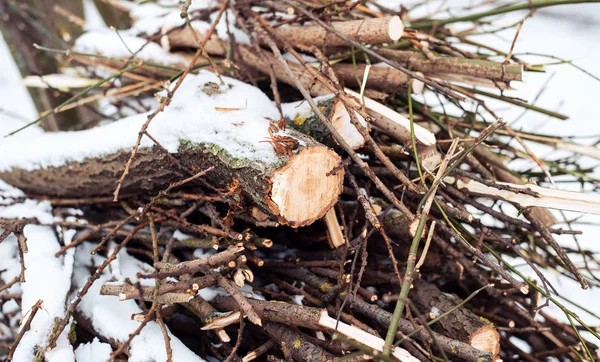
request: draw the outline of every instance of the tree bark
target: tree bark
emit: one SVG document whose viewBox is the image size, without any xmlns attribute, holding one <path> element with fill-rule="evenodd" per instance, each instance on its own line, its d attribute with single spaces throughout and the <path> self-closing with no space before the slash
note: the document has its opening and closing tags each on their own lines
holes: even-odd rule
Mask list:
<svg viewBox="0 0 600 362">
<path fill-rule="evenodd" d="M 432 325 L 432 329 L 446 336 L 450 336 L 475 348 L 485 352 L 490 352 L 496 355 L 499 353 L 500 341 L 500 335 L 492 324 L 485 319 L 481 318 L 467 308 L 462 306 Z M 460 303 L 460 299 L 452 295 L 444 293 L 434 285 L 423 280 L 417 280 L 413 283 L 415 288 L 409 293 L 409 298 L 416 306 L 419 312 L 429 314 L 434 318 L 441 314 L 449 311 Z"/>
<path fill-rule="evenodd" d="M 363 19 L 332 23 L 333 27 L 342 34 L 355 41 L 372 45 L 376 44 L 393 43 L 402 37 L 404 26 L 398 15 L 393 17 Z M 274 29 L 274 33 L 276 37 L 287 41 L 294 44 L 313 45 L 318 47 L 331 46 L 348 46 L 347 42 L 333 34 L 328 33 L 328 31 L 319 25 L 305 25 L 303 26 L 296 26 L 282 27 Z"/>
<path fill-rule="evenodd" d="M 366 84 L 367 88 L 372 89 L 386 93 L 399 93 L 397 92 L 407 93 L 408 76 L 404 73 L 394 68 L 374 65 L 370 68 Z M 331 66 L 337 75 L 341 78 L 346 86 L 359 89 L 361 85 L 359 82 L 363 82 L 363 79 L 366 68 L 366 64 L 359 64 L 355 65 L 346 63 L 338 63 Z M 411 86 L 412 92 L 418 94 L 422 92 L 424 87 L 423 83 L 419 81 L 411 80 Z"/>
<path fill-rule="evenodd" d="M 47 1 L 38 0 L 19 4 L 19 2 L 0 0 L 0 30 L 20 71 L 22 77 L 30 75 L 43 75 L 56 73 L 59 66 L 57 59 L 51 54 L 34 48 L 34 43 L 52 48 L 64 48 L 66 41 L 74 39 L 83 31 L 55 12 L 54 7 L 58 5 L 75 15 L 83 18 L 83 5 L 80 0 L 74 1 L 57 0 Z M 56 90 L 39 88 L 27 88 L 39 113 L 54 108 L 69 98 L 67 94 L 59 94 Z M 42 124 L 43 128 L 50 131 L 55 131 L 72 128 L 85 113 L 81 114 L 79 110 L 72 110 L 49 116 Z M 29 14 L 25 18 L 23 14 Z"/>
<path fill-rule="evenodd" d="M 343 169 L 327 175 L 341 163 L 341 158 L 332 150 L 295 131 L 293 135 L 304 143 L 294 154 L 282 156 L 276 164 L 234 158 L 217 144 L 195 144 L 182 140 L 179 151 L 173 155 L 186 169 L 199 170 L 214 167 L 205 177 L 213 186 L 225 189 L 232 193 L 233 202 L 238 202 L 242 192 L 250 200 L 281 223 L 296 227 L 307 225 L 322 217 L 336 201 L 342 190 Z M 31 171 L 15 168 L 10 171 L 0 172 L 0 179 L 30 194 L 66 197 L 89 197 L 112 194 L 130 153 L 128 149 L 104 156 L 87 159 L 81 162 L 71 162 L 61 167 L 53 167 Z M 156 192 L 166 188 L 169 184 L 190 176 L 175 165 L 166 153 L 154 149 L 140 149 L 121 188 L 122 193 Z M 78 137 L 77 133 L 73 133 L 73 137 Z"/>
<path fill-rule="evenodd" d="M 389 49 L 377 49 L 379 54 L 397 62 L 409 69 L 422 72 L 427 76 L 438 77 L 444 79 L 444 74 L 459 74 L 467 76 L 489 79 L 501 82 L 518 81 L 522 81 L 522 73 L 523 69 L 522 65 L 516 64 L 509 64 L 505 65 L 501 63 L 484 60 L 453 57 L 438 57 L 432 60 L 427 59 L 424 55 L 409 51 L 405 51 Z"/>
</svg>

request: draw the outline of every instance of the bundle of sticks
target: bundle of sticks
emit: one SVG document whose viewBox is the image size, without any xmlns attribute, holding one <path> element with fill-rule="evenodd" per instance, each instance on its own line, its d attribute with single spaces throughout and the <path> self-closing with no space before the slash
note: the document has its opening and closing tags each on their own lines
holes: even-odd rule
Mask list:
<svg viewBox="0 0 600 362">
<path fill-rule="evenodd" d="M 538 158 L 527 145 L 537 143 L 597 158 L 597 150 L 568 140 L 512 130 L 484 101 L 491 98 L 564 120 L 563 115 L 502 95 L 528 71 L 541 70 L 516 57 L 470 39 L 467 34 L 478 27 L 476 15 L 470 30 L 455 32 L 446 21 L 412 18 L 406 9 L 391 10 L 374 2 L 353 1 L 246 0 L 177 5 L 161 4 L 158 14 L 139 10 L 158 4 L 107 0 L 97 2 L 108 24 L 127 31 L 89 31 L 81 35 L 69 52 L 44 49 L 87 76 L 102 78 L 35 120 L 48 128 L 49 120 L 75 107 L 88 117 L 62 129 L 87 129 L 105 117 L 98 101 L 116 105 L 120 120 L 85 131 L 39 134 L 33 141 L 42 144 L 94 140 L 82 158 L 50 150 L 31 155 L 23 139 L 1 146 L 19 155 L 0 164 L 0 179 L 26 193 L 28 198 L 48 200 L 59 219 L 49 225 L 76 233 L 55 255 L 90 244 L 103 261 L 89 266 L 90 277 L 72 285 L 79 290 L 48 334 L 47 351 L 51 350 L 73 317 L 74 347 L 96 337 L 112 346 L 111 358 L 125 360 L 136 351 L 129 347 L 150 323 L 158 323 L 163 331 L 166 360 L 175 359 L 170 333 L 197 355 L 229 361 L 274 360 L 318 361 L 343 360 L 426 361 L 435 360 L 486 361 L 509 360 L 540 361 L 552 356 L 564 360 L 593 359 L 599 348 L 587 337 L 600 338 L 597 331 L 559 301 L 544 270 L 554 269 L 586 288 L 598 285 L 590 253 L 560 246 L 556 235 L 578 235 L 577 230 L 561 228 L 552 209 L 599 214 L 600 200 L 597 196 L 541 186 L 560 176 L 597 187 L 585 170 L 568 171 L 576 159 L 547 162 Z M 136 301 L 142 311 L 132 317 L 140 326 L 125 339 L 105 334 L 81 302 L 92 292 L 117 301 Z M 123 250 L 144 266 L 134 277 L 115 281 L 101 278 Z M 25 226 L 47 223 L 37 218 L 18 219 L 1 218 L 2 239 L 14 234 L 22 253 L 27 246 Z M 140 127 L 123 146 L 106 147 L 108 137 L 120 137 L 125 123 Z M 244 133 L 252 116 L 267 137 L 253 143 Z M 229 132 L 226 138 L 206 138 L 208 122 L 230 122 L 234 128 L 215 128 L 214 133 Z M 520 173 L 506 166 L 509 159 L 525 159 L 535 166 Z M 557 305 L 572 323 L 566 325 L 542 307 Z M 187 119 L 200 124 L 200 135 L 188 134 Z M 129 108 L 143 113 L 142 119 L 120 116 Z M 194 114 L 185 108 L 196 102 L 208 113 Z M 437 95 L 440 104 L 427 104 L 424 92 Z M 23 274 L 12 283 L 5 280 L 0 292 L 23 281 Z M 20 334 L 16 330 L 8 351 L 17 349 Z M 172 131 L 178 136 L 175 150 L 165 134 Z M 0 304 L 21 296 L 1 293 Z M 272 109 L 259 106 L 268 95 Z M 523 276 L 525 266 L 538 281 Z M 483 52 L 464 51 L 465 43 Z M 86 221 L 68 221 L 69 214 Z M 126 53 L 111 49 L 125 45 Z M 139 40 L 143 46 L 129 50 Z"/>
</svg>

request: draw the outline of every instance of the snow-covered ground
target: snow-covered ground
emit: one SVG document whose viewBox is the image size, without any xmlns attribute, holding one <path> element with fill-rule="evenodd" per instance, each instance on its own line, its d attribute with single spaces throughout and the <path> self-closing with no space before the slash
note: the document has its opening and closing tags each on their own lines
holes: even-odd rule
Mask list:
<svg viewBox="0 0 600 362">
<path fill-rule="evenodd" d="M 524 82 L 512 85 L 517 89 L 507 94 L 527 100 L 537 99 L 536 105 L 558 111 L 571 117 L 568 121 L 561 121 L 529 111 L 515 122 L 523 110 L 499 108 L 497 113 L 512 124 L 512 128 L 566 136 L 588 137 L 585 142 L 600 138 L 600 117 L 597 110 L 600 91 L 600 82 L 567 64 L 547 66 L 547 73 L 526 73 Z M 514 49 L 514 54 L 531 63 L 553 63 L 557 60 L 523 55 L 524 52 L 549 54 L 569 60 L 600 78 L 598 62 L 600 58 L 600 4 L 588 4 L 540 10 L 531 18 L 526 21 Z M 21 82 L 18 70 L 12 59 L 4 41 L 0 38 L 0 132 L 3 135 L 36 118 L 36 110 Z M 596 301 L 600 299 L 600 288 L 584 291 L 574 282 L 555 275 L 546 275 L 561 293 L 600 316 L 600 307 Z M 585 233 L 577 239 L 584 249 L 590 249 L 600 253 L 600 244 L 596 236 L 600 229 L 600 217 L 586 215 L 580 220 L 588 223 L 577 226 Z M 473 39 L 492 45 L 508 52 L 515 30 L 511 29 L 491 35 L 481 35 Z M 78 360 L 88 360 L 85 356 L 92 356 L 97 353 L 104 356 L 108 354 L 107 346 L 95 341 L 75 351 Z M 524 11 L 503 17 L 498 21 L 504 24 L 513 24 L 528 12 Z M 559 154 L 546 148 L 532 146 L 534 152 L 542 157 L 555 157 Z M 58 245 L 55 237 L 48 228 L 30 229 L 33 238 L 40 237 L 45 233 L 52 234 L 52 242 Z M 592 326 L 600 324 L 597 318 L 582 311 L 577 313 Z M 434 1 L 419 10 L 426 13 L 436 9 L 439 2 Z M 573 237 L 563 236 L 558 239 L 564 245 L 574 245 Z M 22 135 L 40 133 L 39 128 L 31 127 Z M 577 184 L 558 183 L 559 187 L 577 189 Z M 57 278 L 69 271 L 54 266 Z M 585 158 L 586 165 L 597 165 L 600 161 Z M 553 309 L 553 314 L 564 321 L 564 316 L 559 310 Z M 36 150 L 36 143 L 31 143 L 31 155 L 45 150 Z M 70 260 L 63 260 L 64 264 L 77 268 L 78 264 Z M 51 312 L 60 316 L 65 311 L 58 307 Z M 522 271 L 533 278 L 533 273 L 523 266 Z M 38 300 L 33 296 L 27 302 L 30 306 Z M 600 167 L 596 167 L 595 177 L 600 178 Z M 388 5 L 397 5 L 397 1 L 387 0 Z M 455 7 L 462 3 L 471 3 L 466 1 L 456 1 Z M 94 26 L 101 26 L 96 16 Z M 52 244 L 46 252 L 53 253 Z M 88 9 L 89 14 L 96 14 L 93 9 Z M 53 218 L 47 210 L 46 218 Z M 566 217 L 574 217 L 574 213 L 568 213 Z M 18 271 L 18 263 L 13 267 Z M 50 314 L 45 318 L 50 321 Z M 4 268 L 4 260 L 0 260 Z M 5 249 L 8 243 L 2 245 Z"/>
</svg>

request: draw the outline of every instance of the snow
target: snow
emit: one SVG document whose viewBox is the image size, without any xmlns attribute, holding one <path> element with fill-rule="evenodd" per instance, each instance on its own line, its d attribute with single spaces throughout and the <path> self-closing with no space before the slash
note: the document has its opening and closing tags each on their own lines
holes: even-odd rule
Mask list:
<svg viewBox="0 0 600 362">
<path fill-rule="evenodd" d="M 110 268 L 105 269 L 103 275 L 95 281 L 89 291 L 83 298 L 78 308 L 91 322 L 94 329 L 105 338 L 113 339 L 119 342 L 125 342 L 134 331 L 139 327 L 140 323 L 131 319 L 132 315 L 142 313 L 136 301 L 132 300 L 119 301 L 115 296 L 100 295 L 100 285 L 115 279 L 124 280 L 126 275 L 121 274 L 119 266 L 127 265 L 132 268 L 128 273 L 146 272 L 150 266 L 142 263 L 131 263 L 131 257 L 122 249 L 117 256 L 117 263 L 113 262 Z M 162 332 L 157 322 L 151 321 L 141 330 L 140 334 L 133 339 L 130 345 L 131 356 L 128 361 L 135 362 L 162 361 L 167 360 Z M 104 257 L 98 255 L 90 256 L 93 244 L 83 244 L 77 248 L 75 259 L 75 271 L 74 275 L 75 285 L 78 289 L 83 287 L 90 275 L 89 268 L 98 266 L 105 261 Z M 169 332 L 173 354 L 173 361 L 202 361 L 202 359 L 189 350 L 180 340 Z M 88 348 L 101 348 L 92 346 Z M 108 269 L 112 269 L 109 273 Z"/>
<path fill-rule="evenodd" d="M 75 350 L 75 356 L 77 361 L 94 362 L 105 362 L 109 359 L 112 349 L 110 345 L 106 343 L 100 342 L 96 336 L 92 341 L 88 343 L 82 344 Z"/>
<path fill-rule="evenodd" d="M 120 59 L 129 58 L 135 55 L 142 60 L 167 65 L 176 65 L 185 66 L 186 62 L 184 58 L 180 56 L 172 54 L 162 48 L 157 44 L 149 41 L 144 38 L 128 35 L 124 32 L 115 30 L 105 29 L 100 29 L 87 32 L 82 35 L 76 40 L 73 51 L 82 53 L 102 55 L 107 57 Z"/>
<path fill-rule="evenodd" d="M 1 34 L 0 35 L 0 68 L 3 70 L 0 74 L 0 133 L 4 134 L 21 126 L 25 123 L 37 118 L 37 112 L 33 102 L 29 95 L 26 88 L 21 84 L 21 77 L 19 71 Z M 38 127 L 30 127 L 25 132 L 29 134 L 38 133 L 43 131 Z"/>
<path fill-rule="evenodd" d="M 147 36 L 165 32 L 174 28 L 185 25 L 185 20 L 181 16 L 181 5 L 176 2 L 169 7 L 164 1 L 163 4 L 157 3 L 146 3 L 133 7 L 130 15 L 135 21 L 131 29 L 126 30 L 130 35 Z M 228 40 L 228 23 L 230 32 L 233 36 L 238 44 L 250 44 L 250 40 L 244 32 L 236 27 L 235 17 L 231 11 L 227 9 L 221 17 L 220 21 L 216 25 L 214 34 L 218 37 L 222 39 Z M 210 14 L 208 21 L 196 20 L 190 21 L 191 27 L 201 34 L 209 30 L 212 24 L 216 19 L 218 15 L 218 11 Z M 188 9 L 188 13 L 192 19 L 195 12 L 211 7 L 219 6 L 218 2 L 213 0 L 193 1 Z"/>
<path fill-rule="evenodd" d="M 269 163 L 277 162 L 279 158 L 269 143 L 264 141 L 269 138 L 268 128 L 271 120 L 279 119 L 279 114 L 275 105 L 262 91 L 252 86 L 231 78 L 223 77 L 225 84 L 221 85 L 217 76 L 207 71 L 202 71 L 197 75 L 188 75 L 164 112 L 158 114 L 151 122 L 148 131 L 162 145 L 170 152 L 177 153 L 181 141 L 185 140 L 198 144 L 212 144 L 219 145 L 233 157 Z M 19 134 L 6 138 L 0 139 L 0 154 L 11 156 L 0 158 L 0 169 L 5 171 L 15 168 L 30 170 L 62 166 L 69 162 L 78 161 L 113 153 L 123 149 L 129 150 L 135 143 L 139 131 L 149 115 L 145 113 L 123 119 L 117 122 L 84 131 L 47 133 L 33 135 Z M 142 149 L 152 147 L 154 142 L 145 137 L 141 144 Z M 37 147 L 29 147 L 33 143 Z"/>
<path fill-rule="evenodd" d="M 25 281 L 20 286 L 22 291 L 21 310 L 24 316 L 39 299 L 43 301 L 42 308 L 36 315 L 31 324 L 31 328 L 25 333 L 15 352 L 13 361 L 29 361 L 33 360 L 36 347 L 45 348 L 48 336 L 52 329 L 55 318 L 62 318 L 65 314 L 65 302 L 70 289 L 74 250 L 70 250 L 64 256 L 56 257 L 55 253 L 60 249 L 60 245 L 51 226 L 31 225 L 26 225 L 22 232 L 27 239 L 28 253 L 24 253 L 25 273 Z M 34 217 L 43 223 L 51 223 L 54 219 L 49 202 L 39 202 L 27 199 L 22 202 L 11 205 L 0 206 L 0 218 L 21 218 Z M 75 359 L 65 331 L 58 339 L 57 347 L 45 356 L 50 361 L 71 361 Z M 20 269 L 17 262 L 10 263 L 10 258 L 7 265 L 17 276 Z M 13 240 L 14 245 L 13 254 L 16 250 L 16 240 Z M 7 194 L 16 193 L 9 188 Z"/>
</svg>

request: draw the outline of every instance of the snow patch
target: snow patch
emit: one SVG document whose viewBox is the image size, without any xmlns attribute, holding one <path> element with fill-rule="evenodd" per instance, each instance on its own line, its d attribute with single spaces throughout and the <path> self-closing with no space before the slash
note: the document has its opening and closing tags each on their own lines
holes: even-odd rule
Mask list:
<svg viewBox="0 0 600 362">
<path fill-rule="evenodd" d="M 271 121 L 279 118 L 279 114 L 275 105 L 261 90 L 252 86 L 231 78 L 223 77 L 225 84 L 220 86 L 220 80 L 213 72 L 202 71 L 197 75 L 188 75 L 174 95 L 170 105 L 153 119 L 147 131 L 171 153 L 177 152 L 183 139 L 195 144 L 218 145 L 235 158 L 274 163 L 279 159 L 269 142 L 262 142 L 269 138 L 268 129 Z M 22 135 L 18 133 L 11 137 L 0 139 L 0 154 L 7 156 L 0 158 L 0 170 L 5 171 L 17 168 L 31 171 L 51 167 L 59 167 L 74 161 L 80 162 L 86 159 L 111 154 L 124 149 L 129 151 L 135 143 L 139 131 L 149 114 L 143 113 L 109 124 L 88 130 L 73 132 L 60 132 Z M 151 148 L 154 142 L 145 137 L 141 143 L 141 148 Z M 19 212 L 13 216 L 22 216 Z M 29 147 L 33 143 L 37 147 Z"/>
<path fill-rule="evenodd" d="M 127 32 L 104 29 L 86 32 L 76 40 L 73 51 L 90 54 L 98 54 L 108 57 L 121 59 L 135 56 L 145 61 L 158 63 L 166 65 L 178 65 L 183 66 L 187 65 L 185 59 L 180 56 L 172 54 L 162 48 L 157 44 L 136 36 L 128 35 Z"/>
<path fill-rule="evenodd" d="M 96 336 L 92 342 L 81 344 L 75 351 L 75 357 L 78 362 L 105 362 L 109 359 L 112 349 L 110 345 L 106 343 L 100 342 Z"/>
<path fill-rule="evenodd" d="M 142 311 L 134 300 L 119 301 L 118 297 L 100 295 L 100 287 L 104 284 L 115 279 L 124 279 L 125 276 L 114 270 L 110 273 L 106 269 L 102 276 L 92 284 L 92 286 L 79 305 L 79 309 L 90 321 L 97 332 L 106 338 L 113 339 L 119 342 L 125 342 L 141 323 L 130 319 L 132 315 L 142 313 Z M 150 321 L 132 341 L 130 347 L 131 356 L 128 360 L 132 362 L 165 361 L 167 356 L 162 331 L 156 322 Z M 77 248 L 75 259 L 75 271 L 74 276 L 76 286 L 79 290 L 86 282 L 90 275 L 89 268 L 96 267 L 105 261 L 104 257 L 96 255 L 90 258 L 90 251 L 93 245 L 83 244 Z M 204 361 L 191 351 L 176 337 L 169 332 L 173 354 L 173 361 Z M 117 256 L 120 265 L 130 264 L 139 266 L 137 272 L 145 272 L 146 267 L 131 263 L 130 257 L 123 249 Z M 87 353 L 88 348 L 106 348 L 102 346 L 93 346 L 82 349 L 81 353 Z"/>
</svg>

